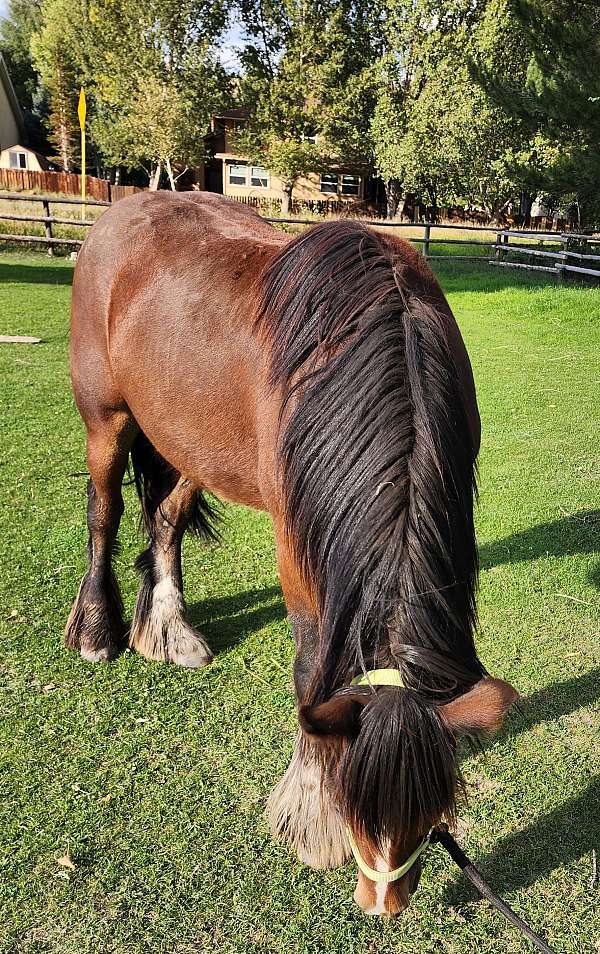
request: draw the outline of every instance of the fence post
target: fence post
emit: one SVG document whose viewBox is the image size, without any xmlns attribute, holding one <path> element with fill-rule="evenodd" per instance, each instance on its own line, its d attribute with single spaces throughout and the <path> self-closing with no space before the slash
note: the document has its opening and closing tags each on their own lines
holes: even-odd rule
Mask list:
<svg viewBox="0 0 600 954">
<path fill-rule="evenodd" d="M 422 251 L 425 258 L 427 259 L 429 255 L 430 226 L 429 224 L 424 226 L 424 234 L 422 244 Z"/>
<path fill-rule="evenodd" d="M 503 236 L 503 244 L 506 246 L 510 245 L 509 244 L 509 240 L 510 236 L 506 231 Z M 507 248 L 507 250 L 503 250 L 502 254 L 502 258 L 505 262 L 508 258 L 509 253 Z"/>
<path fill-rule="evenodd" d="M 557 284 L 558 282 L 560 284 L 564 282 L 567 274 L 564 268 L 566 261 L 566 257 L 561 259 L 561 253 L 559 253 L 555 264 Z M 566 236 L 562 235 L 560 240 L 563 252 L 566 251 L 567 244 L 567 240 Z"/>
<path fill-rule="evenodd" d="M 53 239 L 52 226 L 50 222 L 44 222 L 45 231 L 46 239 Z M 49 201 L 45 200 L 42 204 L 44 215 L 49 218 L 50 216 L 50 210 Z M 54 255 L 52 242 L 48 246 L 48 255 L 52 257 Z"/>
<path fill-rule="evenodd" d="M 501 258 L 501 252 L 499 247 L 501 243 L 502 239 L 502 233 L 498 231 L 496 234 L 496 246 L 495 257 L 498 262 Z"/>
</svg>

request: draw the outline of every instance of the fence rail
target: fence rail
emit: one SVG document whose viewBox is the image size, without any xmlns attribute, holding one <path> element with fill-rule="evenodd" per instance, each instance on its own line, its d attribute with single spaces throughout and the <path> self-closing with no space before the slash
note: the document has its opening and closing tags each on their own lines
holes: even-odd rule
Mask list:
<svg viewBox="0 0 600 954">
<path fill-rule="evenodd" d="M 560 281 L 572 273 L 600 279 L 600 268 L 586 267 L 600 260 L 600 247 L 600 234 L 538 232 L 521 229 L 496 229 L 481 225 L 448 224 L 428 222 L 418 223 L 362 219 L 358 220 L 376 228 L 421 230 L 422 235 L 408 235 L 408 241 L 420 245 L 425 258 L 432 260 L 450 259 L 459 262 L 475 262 L 496 267 L 524 269 L 552 274 Z M 55 204 L 104 208 L 113 204 L 108 199 L 86 198 L 57 195 L 27 195 L 17 192 L 0 192 L 0 200 L 41 203 L 44 215 L 24 214 L 0 211 L 0 220 L 43 225 L 44 235 L 32 235 L 0 233 L 0 241 L 46 245 L 51 256 L 55 247 L 60 245 L 76 249 L 84 243 L 81 238 L 55 236 L 52 229 L 53 224 L 87 228 L 94 224 L 94 219 L 78 219 L 51 214 L 50 205 Z M 431 247 L 436 245 L 469 246 L 481 249 L 480 255 L 455 255 L 431 254 Z M 315 219 L 287 218 L 263 216 L 266 222 L 302 226 L 315 224 Z M 433 234 L 436 230 L 475 233 L 486 233 L 486 238 L 456 238 Z M 543 264 L 519 261 L 520 257 L 542 260 Z M 113 186 L 112 195 L 113 202 L 122 197 Z M 570 264 L 569 259 L 575 260 L 580 264 Z M 132 187 L 119 187 L 126 191 Z M 489 238 L 495 234 L 496 239 Z"/>
<path fill-rule="evenodd" d="M 489 260 L 489 264 L 496 267 L 513 268 L 543 272 L 554 275 L 559 282 L 564 280 L 570 273 L 600 279 L 600 267 L 592 268 L 568 263 L 570 257 L 582 262 L 600 262 L 600 256 L 584 251 L 590 246 L 600 245 L 600 235 L 579 233 L 542 234 L 538 236 L 538 243 L 552 244 L 554 248 L 535 248 L 513 240 L 521 239 L 529 234 L 521 230 L 503 230 L 497 232 L 497 240 L 493 247 L 495 251 L 495 258 Z M 550 260 L 542 264 L 534 264 L 513 259 L 511 256 Z"/>
</svg>

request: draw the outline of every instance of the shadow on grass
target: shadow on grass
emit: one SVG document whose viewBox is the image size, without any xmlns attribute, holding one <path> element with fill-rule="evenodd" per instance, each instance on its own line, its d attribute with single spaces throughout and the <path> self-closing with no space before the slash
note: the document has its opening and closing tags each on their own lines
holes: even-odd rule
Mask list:
<svg viewBox="0 0 600 954">
<path fill-rule="evenodd" d="M 0 283 L 63 285 L 71 285 L 73 274 L 72 268 L 46 263 L 41 259 L 39 264 L 25 264 L 17 262 L 13 264 L 0 263 Z"/>
<path fill-rule="evenodd" d="M 481 569 L 486 570 L 496 566 L 517 563 L 537 559 L 548 555 L 557 557 L 572 556 L 583 553 L 600 553 L 600 510 L 589 510 L 575 513 L 561 519 L 538 525 L 491 543 L 481 546 L 479 552 Z M 600 589 L 600 564 L 594 570 L 589 581 Z"/>
<path fill-rule="evenodd" d="M 519 710 L 511 713 L 503 731 L 506 735 L 515 736 L 530 730 L 533 726 L 546 722 L 553 721 L 587 706 L 591 706 L 600 701 L 600 667 L 596 667 L 581 675 L 561 682 L 555 683 L 519 701 Z"/>
<path fill-rule="evenodd" d="M 600 847 L 600 776 L 595 776 L 586 790 L 579 796 L 569 799 L 521 831 L 501 839 L 489 854 L 472 859 L 491 886 L 499 892 L 526 888 L 548 875 L 557 867 L 581 859 L 581 877 L 587 884 L 591 875 L 591 851 Z M 449 885 L 445 892 L 445 900 L 452 905 L 463 903 L 479 896 L 473 887 L 461 878 Z"/>
<path fill-rule="evenodd" d="M 190 622 L 203 630 L 212 649 L 217 652 L 221 652 L 236 645 L 250 634 L 271 623 L 285 620 L 287 613 L 279 585 L 266 588 L 251 590 L 225 597 L 209 599 L 193 604 L 189 607 Z"/>
</svg>

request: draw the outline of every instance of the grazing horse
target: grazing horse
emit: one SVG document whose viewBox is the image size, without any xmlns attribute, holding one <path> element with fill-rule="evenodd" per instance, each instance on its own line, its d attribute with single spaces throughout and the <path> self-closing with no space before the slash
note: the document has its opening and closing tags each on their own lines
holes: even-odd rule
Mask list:
<svg viewBox="0 0 600 954">
<path fill-rule="evenodd" d="M 73 283 L 71 365 L 74 396 L 87 430 L 89 564 L 67 623 L 65 643 L 90 661 L 111 660 L 127 640 L 121 600 L 111 561 L 123 508 L 121 485 L 130 457 L 149 543 L 137 562 L 141 583 L 129 636 L 130 646 L 146 657 L 196 668 L 211 661 L 209 645 L 187 620 L 182 584 L 181 541 L 186 528 L 208 537 L 216 533 L 215 514 L 206 493 L 268 511 L 273 521 L 280 579 L 296 643 L 294 675 L 300 731 L 291 764 L 268 801 L 272 828 L 308 864 L 316 868 L 343 864 L 353 847 L 361 866 L 355 900 L 366 912 L 392 915 L 405 908 L 420 876 L 419 851 L 430 828 L 443 817 L 452 819 L 461 782 L 456 763 L 456 739 L 497 729 L 517 693 L 505 682 L 487 676 L 473 644 L 477 559 L 473 523 L 474 469 L 479 443 L 479 419 L 470 364 L 454 318 L 425 260 L 408 244 L 352 221 L 321 223 L 291 240 L 241 205 L 212 194 L 145 194 L 121 200 L 94 225 L 79 254 Z"/>
</svg>

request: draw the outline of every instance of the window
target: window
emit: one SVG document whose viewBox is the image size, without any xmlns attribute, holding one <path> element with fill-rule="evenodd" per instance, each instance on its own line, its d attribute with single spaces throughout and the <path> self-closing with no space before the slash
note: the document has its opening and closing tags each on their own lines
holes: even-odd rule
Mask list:
<svg viewBox="0 0 600 954">
<path fill-rule="evenodd" d="M 9 153 L 10 159 L 10 168 L 17 169 L 27 169 L 27 156 L 25 152 L 12 151 Z"/>
<path fill-rule="evenodd" d="M 248 167 L 245 165 L 232 165 L 234 164 L 228 166 L 229 172 L 229 184 L 237 186 L 247 186 L 247 171 Z"/>
<path fill-rule="evenodd" d="M 338 194 L 348 196 L 359 196 L 361 179 L 359 176 L 333 173 L 321 173 L 320 180 L 320 191 L 324 193 Z"/>
<path fill-rule="evenodd" d="M 338 175 L 329 173 L 321 173 L 320 180 L 320 192 L 329 193 L 337 194 L 338 190 Z"/>
<path fill-rule="evenodd" d="M 360 187 L 360 177 L 351 175 L 341 175 L 341 193 L 344 195 L 353 195 L 358 196 Z"/>
<path fill-rule="evenodd" d="M 267 170 L 262 167 L 251 167 L 251 185 L 255 187 L 265 188 L 269 188 L 269 174 Z"/>
</svg>

